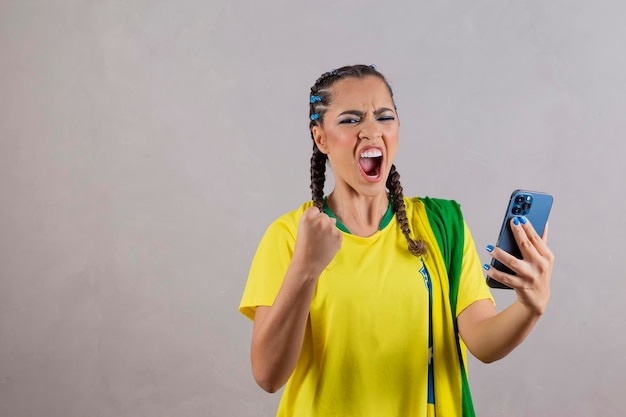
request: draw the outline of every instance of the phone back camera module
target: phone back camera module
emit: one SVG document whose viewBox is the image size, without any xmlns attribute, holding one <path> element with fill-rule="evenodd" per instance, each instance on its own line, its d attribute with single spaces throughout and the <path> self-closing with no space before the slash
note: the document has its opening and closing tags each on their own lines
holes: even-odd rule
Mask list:
<svg viewBox="0 0 626 417">
<path fill-rule="evenodd" d="M 526 216 L 530 210 L 532 203 L 532 195 L 524 194 L 518 194 L 514 199 L 514 203 L 511 210 L 511 213 L 516 216 Z"/>
</svg>

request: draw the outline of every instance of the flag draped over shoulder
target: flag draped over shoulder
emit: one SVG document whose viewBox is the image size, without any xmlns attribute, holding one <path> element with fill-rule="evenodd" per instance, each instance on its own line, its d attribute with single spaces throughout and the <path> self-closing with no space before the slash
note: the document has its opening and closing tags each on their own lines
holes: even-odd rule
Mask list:
<svg viewBox="0 0 626 417">
<path fill-rule="evenodd" d="M 464 257 L 465 239 L 465 223 L 458 203 L 448 200 L 435 199 L 426 197 L 422 199 L 430 227 L 424 227 L 428 240 L 435 239 L 440 256 L 428 256 L 425 263 L 436 270 L 440 279 L 433 280 L 433 294 L 435 307 L 433 311 L 433 346 L 435 362 L 435 413 L 439 416 L 455 415 L 456 416 L 471 417 L 475 415 L 467 377 L 466 348 L 459 336 L 457 321 L 457 304 Z M 443 379 L 448 381 L 444 384 L 437 384 Z M 434 251 L 431 244 L 430 252 Z"/>
</svg>

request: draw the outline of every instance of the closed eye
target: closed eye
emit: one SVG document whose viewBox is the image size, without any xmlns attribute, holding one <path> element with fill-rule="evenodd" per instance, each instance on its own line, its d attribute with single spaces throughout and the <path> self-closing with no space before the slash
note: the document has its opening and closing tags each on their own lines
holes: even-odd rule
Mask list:
<svg viewBox="0 0 626 417">
<path fill-rule="evenodd" d="M 360 120 L 360 118 L 354 117 L 349 117 L 351 118 L 341 119 L 339 122 L 339 124 L 351 124 L 358 123 Z"/>
<path fill-rule="evenodd" d="M 390 115 L 388 116 L 383 116 L 378 118 L 377 120 L 382 121 L 391 121 L 395 120 L 395 117 Z"/>
</svg>

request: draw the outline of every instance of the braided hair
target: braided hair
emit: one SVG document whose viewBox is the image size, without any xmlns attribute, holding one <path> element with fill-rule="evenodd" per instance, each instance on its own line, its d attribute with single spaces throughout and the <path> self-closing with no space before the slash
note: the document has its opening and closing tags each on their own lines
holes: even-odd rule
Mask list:
<svg viewBox="0 0 626 417">
<path fill-rule="evenodd" d="M 347 78 L 362 78 L 368 76 L 374 76 L 382 80 L 386 85 L 393 101 L 393 92 L 385 77 L 372 65 L 352 65 L 329 71 L 320 76 L 310 90 L 309 127 L 313 144 L 313 150 L 310 169 L 312 198 L 315 206 L 322 211 L 324 204 L 324 190 L 327 155 L 321 152 L 314 140 L 313 131 L 314 126 L 323 126 L 324 115 L 332 101 L 332 89 L 337 81 Z M 414 239 L 410 237 L 411 232 L 408 222 L 403 194 L 403 189 L 399 181 L 400 176 L 396 169 L 395 165 L 392 165 L 386 184 L 390 194 L 393 209 L 403 234 L 407 240 L 409 252 L 418 257 L 425 253 L 426 245 L 421 239 Z"/>
</svg>

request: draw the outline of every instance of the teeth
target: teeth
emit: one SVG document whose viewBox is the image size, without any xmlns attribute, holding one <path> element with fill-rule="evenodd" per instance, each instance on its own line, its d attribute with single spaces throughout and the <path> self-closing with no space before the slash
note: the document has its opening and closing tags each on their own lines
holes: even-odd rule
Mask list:
<svg viewBox="0 0 626 417">
<path fill-rule="evenodd" d="M 371 149 L 361 153 L 360 157 L 363 158 L 373 158 L 380 157 L 382 156 L 382 152 L 380 150 L 376 149 Z"/>
</svg>

